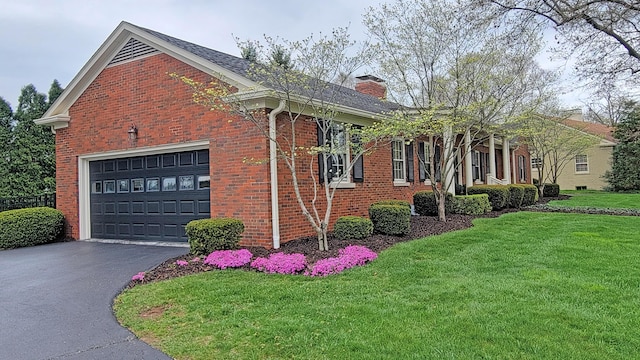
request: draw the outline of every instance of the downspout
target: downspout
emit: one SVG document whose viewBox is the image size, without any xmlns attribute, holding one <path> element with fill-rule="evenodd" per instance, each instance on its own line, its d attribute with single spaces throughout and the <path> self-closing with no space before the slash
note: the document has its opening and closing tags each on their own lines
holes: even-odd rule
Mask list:
<svg viewBox="0 0 640 360">
<path fill-rule="evenodd" d="M 269 150 L 270 156 L 270 174 L 271 196 L 272 231 L 273 243 L 273 248 L 277 250 L 280 246 L 279 210 L 278 185 L 277 163 L 276 124 L 276 118 L 284 109 L 286 105 L 286 101 L 281 99 L 277 108 L 272 110 L 269 114 L 269 134 L 270 146 Z"/>
</svg>

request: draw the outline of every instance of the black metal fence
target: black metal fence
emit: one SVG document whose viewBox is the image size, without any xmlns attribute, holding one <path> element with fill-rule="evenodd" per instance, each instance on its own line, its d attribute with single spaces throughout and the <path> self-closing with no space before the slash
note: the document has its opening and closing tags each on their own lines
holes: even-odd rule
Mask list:
<svg viewBox="0 0 640 360">
<path fill-rule="evenodd" d="M 42 207 L 42 206 L 54 208 L 56 207 L 56 193 L 48 193 L 50 194 L 45 194 L 33 196 L 17 197 L 0 198 L 0 211 L 34 207 Z"/>
</svg>

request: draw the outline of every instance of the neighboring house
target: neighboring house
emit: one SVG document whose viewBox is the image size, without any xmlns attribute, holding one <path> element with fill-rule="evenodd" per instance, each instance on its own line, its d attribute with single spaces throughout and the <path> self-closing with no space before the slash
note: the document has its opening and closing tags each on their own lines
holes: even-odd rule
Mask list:
<svg viewBox="0 0 640 360">
<path fill-rule="evenodd" d="M 290 173 L 282 162 L 272 169 L 269 163 L 245 164 L 243 158 L 265 159 L 270 157 L 269 141 L 254 125 L 224 112 L 212 111 L 193 102 L 191 89 L 167 74 L 176 73 L 207 84 L 215 76 L 240 90 L 255 89 L 260 86 L 247 77 L 248 61 L 124 22 L 119 25 L 71 82 L 60 97 L 37 123 L 50 126 L 56 135 L 57 181 L 57 206 L 66 216 L 69 235 L 77 239 L 99 238 L 152 241 L 185 241 L 184 226 L 192 219 L 214 217 L 232 217 L 241 219 L 245 225 L 242 244 L 250 246 L 279 247 L 279 243 L 314 234 L 312 228 L 303 217 L 290 184 Z M 431 189 L 417 158 L 424 153 L 423 141 L 406 145 L 400 141 L 365 156 L 337 191 L 333 206 L 331 225 L 341 215 L 367 216 L 369 204 L 381 199 L 402 199 L 410 201 L 415 191 Z M 486 143 L 473 142 L 473 153 L 459 158 L 458 164 L 470 164 L 473 168 L 459 169 L 457 179 L 460 184 L 509 182 L 531 183 L 528 149 L 492 135 Z M 381 79 L 364 75 L 354 90 L 336 86 L 332 89 L 345 94 L 335 105 L 341 114 L 335 120 L 365 125 L 396 108 L 393 104 L 382 100 L 386 89 Z M 319 142 L 315 122 L 298 122 L 301 145 L 314 146 Z M 251 91 L 252 100 L 263 105 L 265 114 L 271 113 L 278 104 L 269 91 Z M 309 176 L 300 180 L 303 196 L 310 198 L 314 180 Z M 339 172 L 341 164 L 326 164 Z M 277 124 L 287 120 L 276 117 Z"/>
<path fill-rule="evenodd" d="M 600 190 L 608 185 L 604 177 L 605 172 L 611 169 L 612 152 L 616 142 L 612 135 L 613 128 L 606 125 L 584 121 L 580 114 L 574 114 L 568 118 L 560 121 L 561 126 L 565 126 L 575 131 L 576 136 L 584 136 L 593 137 L 596 143 L 582 154 L 579 154 L 569 161 L 558 177 L 557 182 L 560 186 L 560 190 L 580 190 L 591 189 Z M 537 170 L 535 166 L 536 159 L 532 159 L 532 171 L 534 178 L 537 178 Z"/>
</svg>

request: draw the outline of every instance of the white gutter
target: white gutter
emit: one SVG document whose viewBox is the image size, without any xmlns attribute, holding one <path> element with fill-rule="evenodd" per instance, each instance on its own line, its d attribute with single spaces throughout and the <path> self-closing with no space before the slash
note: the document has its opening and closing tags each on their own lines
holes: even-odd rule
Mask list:
<svg viewBox="0 0 640 360">
<path fill-rule="evenodd" d="M 269 114 L 269 128 L 270 150 L 270 174 L 271 196 L 272 229 L 273 245 L 274 250 L 280 248 L 279 210 L 278 187 L 277 162 L 276 129 L 276 118 L 284 109 L 286 104 L 286 100 L 280 100 L 279 106 L 271 111 Z"/>
</svg>

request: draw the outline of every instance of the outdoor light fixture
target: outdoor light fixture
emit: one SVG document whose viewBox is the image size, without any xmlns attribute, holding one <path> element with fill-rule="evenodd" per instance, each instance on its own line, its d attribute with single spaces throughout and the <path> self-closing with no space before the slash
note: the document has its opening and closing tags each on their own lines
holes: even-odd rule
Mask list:
<svg viewBox="0 0 640 360">
<path fill-rule="evenodd" d="M 130 129 L 128 130 L 128 134 L 129 140 L 134 141 L 137 139 L 138 131 L 137 127 L 135 125 L 131 125 Z"/>
</svg>

